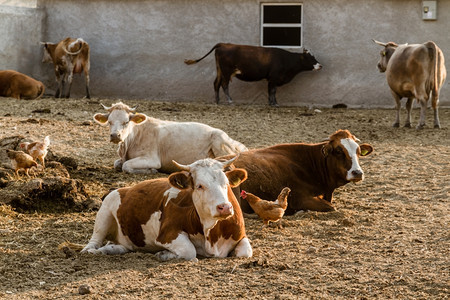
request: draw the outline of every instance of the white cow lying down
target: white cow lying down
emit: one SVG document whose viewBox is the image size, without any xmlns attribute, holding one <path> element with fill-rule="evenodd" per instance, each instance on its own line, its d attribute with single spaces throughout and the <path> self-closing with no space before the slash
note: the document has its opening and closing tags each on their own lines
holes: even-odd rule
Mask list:
<svg viewBox="0 0 450 300">
<path fill-rule="evenodd" d="M 182 164 L 190 164 L 197 160 L 205 158 L 213 158 L 230 154 L 235 154 L 248 150 L 243 144 L 230 138 L 224 131 L 201 123 L 193 122 L 177 122 L 160 120 L 141 113 L 135 113 L 136 107 L 132 108 L 120 102 L 108 107 L 102 105 L 109 113 L 98 113 L 94 115 L 94 120 L 102 126 L 110 125 L 110 141 L 119 145 L 118 152 L 120 158 L 114 162 L 114 168 L 130 173 L 154 173 L 158 172 L 169 173 L 178 170 L 172 162 L 174 160 Z"/>
</svg>

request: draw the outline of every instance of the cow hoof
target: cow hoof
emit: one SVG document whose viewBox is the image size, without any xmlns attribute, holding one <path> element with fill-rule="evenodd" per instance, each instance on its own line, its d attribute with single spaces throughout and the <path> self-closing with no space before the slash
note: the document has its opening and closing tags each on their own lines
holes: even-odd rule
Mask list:
<svg viewBox="0 0 450 300">
<path fill-rule="evenodd" d="M 269 106 L 277 108 L 280 106 L 276 103 L 269 103 Z"/>
<path fill-rule="evenodd" d="M 411 128 L 411 126 L 412 128 L 411 123 L 405 123 L 404 127 L 407 128 Z"/>
<path fill-rule="evenodd" d="M 392 127 L 397 128 L 399 128 L 400 124 L 399 126 L 399 123 L 394 123 L 392 126 Z"/>
<path fill-rule="evenodd" d="M 439 129 L 442 127 L 438 124 L 435 124 L 434 127 L 435 129 Z"/>
<path fill-rule="evenodd" d="M 425 124 L 420 124 L 416 126 L 417 131 L 418 130 L 421 130 L 425 128 Z"/>
</svg>

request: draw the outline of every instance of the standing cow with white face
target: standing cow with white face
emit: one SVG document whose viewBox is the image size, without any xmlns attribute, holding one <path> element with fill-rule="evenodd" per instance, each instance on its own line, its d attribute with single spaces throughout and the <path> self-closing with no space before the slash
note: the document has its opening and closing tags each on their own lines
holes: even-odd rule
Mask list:
<svg viewBox="0 0 450 300">
<path fill-rule="evenodd" d="M 444 57 L 442 51 L 434 42 L 430 41 L 423 44 L 407 44 L 399 45 L 393 42 L 384 43 L 373 40 L 376 43 L 384 48 L 380 53 L 381 58 L 377 65 L 380 72 L 386 72 L 386 78 L 392 94 L 396 102 L 397 112 L 393 127 L 399 127 L 400 119 L 400 111 L 401 105 L 400 101 L 403 97 L 408 99 L 406 104 L 407 116 L 405 127 L 411 127 L 411 111 L 413 99 L 417 99 L 421 106 L 420 119 L 416 129 L 422 129 L 425 125 L 425 118 L 428 100 L 431 95 L 431 102 L 434 112 L 434 128 L 440 128 L 440 124 L 438 114 L 439 92 L 446 78 L 446 71 Z"/>
<path fill-rule="evenodd" d="M 199 159 L 210 158 L 231 154 L 236 154 L 248 150 L 243 144 L 230 138 L 224 131 L 201 123 L 193 122 L 179 122 L 165 121 L 150 117 L 140 113 L 135 113 L 135 109 L 120 102 L 108 107 L 103 106 L 108 112 L 104 114 L 98 113 L 94 115 L 94 121 L 103 126 L 110 125 L 110 141 L 119 145 L 118 152 L 120 158 L 114 162 L 114 168 L 130 173 L 154 173 L 158 172 L 169 173 L 177 170 L 172 160 L 185 164 L 189 164 Z"/>
</svg>

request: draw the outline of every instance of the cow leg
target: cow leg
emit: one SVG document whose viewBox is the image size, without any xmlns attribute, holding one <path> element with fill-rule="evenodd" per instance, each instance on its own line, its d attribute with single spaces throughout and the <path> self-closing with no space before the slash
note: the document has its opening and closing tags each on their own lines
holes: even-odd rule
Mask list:
<svg viewBox="0 0 450 300">
<path fill-rule="evenodd" d="M 113 244 L 114 243 L 109 243 L 104 246 L 94 250 L 90 250 L 89 253 L 96 254 L 116 255 L 124 254 L 130 252 L 125 246 L 121 245 Z"/>
<path fill-rule="evenodd" d="M 160 158 L 144 157 L 137 157 L 124 162 L 122 166 L 122 170 L 125 172 L 133 174 L 156 174 L 161 167 L 161 163 L 159 159 Z"/>
<path fill-rule="evenodd" d="M 180 233 L 176 239 L 167 244 L 163 244 L 162 246 L 167 249 L 156 253 L 156 257 L 161 261 L 165 261 L 173 259 L 180 258 L 187 260 L 196 260 L 197 253 L 195 247 L 190 240 L 186 233 Z"/>
<path fill-rule="evenodd" d="M 426 117 L 427 101 L 422 99 L 420 99 L 419 102 L 421 107 L 420 114 L 420 119 L 418 124 L 416 127 L 416 129 L 423 129 L 425 126 Z"/>
<path fill-rule="evenodd" d="M 432 106 L 434 113 L 434 128 L 441 128 L 438 113 L 438 108 L 439 100 L 437 96 L 432 95 Z"/>
<path fill-rule="evenodd" d="M 392 94 L 396 103 L 396 119 L 392 126 L 396 128 L 398 128 L 400 125 L 400 119 L 401 101 L 401 97 L 398 96 L 395 92 L 391 91 Z"/>
<path fill-rule="evenodd" d="M 241 257 L 252 257 L 253 252 L 249 241 L 247 237 L 243 238 L 243 240 L 242 238 L 236 246 L 232 253 L 232 256 Z"/>
<path fill-rule="evenodd" d="M 86 78 L 86 96 L 89 100 L 90 99 L 90 95 L 89 84 L 89 75 L 87 75 Z"/>
<path fill-rule="evenodd" d="M 55 71 L 56 75 L 57 89 L 55 93 L 55 98 L 60 98 L 61 96 L 62 89 L 64 85 L 63 82 L 64 79 L 63 78 L 59 73 L 59 71 Z"/>
<path fill-rule="evenodd" d="M 222 83 L 222 88 L 227 98 L 228 104 L 232 104 L 233 102 L 231 97 L 229 93 L 229 80 L 224 80 Z"/>
<path fill-rule="evenodd" d="M 270 82 L 269 82 L 268 86 L 269 106 L 278 107 L 278 104 L 276 100 L 276 85 Z"/>
<path fill-rule="evenodd" d="M 404 127 L 411 128 L 411 115 L 413 100 L 413 98 L 408 98 L 406 104 L 407 117 L 405 123 Z"/>
<path fill-rule="evenodd" d="M 113 193 L 119 193 L 113 190 L 105 199 L 97 214 L 94 227 L 93 234 L 87 245 L 83 249 L 81 252 L 87 252 L 96 254 L 99 253 L 97 250 L 101 246 L 107 235 L 111 232 L 116 230 L 111 230 L 117 225 L 115 220 L 107 204 L 105 204 L 109 199 L 110 197 L 114 197 Z M 118 195 L 115 196 L 120 197 Z"/>
<path fill-rule="evenodd" d="M 70 98 L 71 84 L 72 86 L 73 76 L 73 72 L 70 72 L 67 79 L 68 81 L 68 88 L 65 98 Z"/>
<path fill-rule="evenodd" d="M 214 88 L 215 94 L 216 104 L 219 104 L 220 98 L 219 93 L 221 85 L 221 79 L 219 75 L 218 74 L 214 82 Z"/>
<path fill-rule="evenodd" d="M 304 210 L 316 211 L 323 212 L 335 211 L 336 210 L 331 204 L 331 203 L 325 200 L 318 197 L 309 197 L 311 198 L 306 198 L 302 199 L 301 205 L 301 209 Z"/>
</svg>

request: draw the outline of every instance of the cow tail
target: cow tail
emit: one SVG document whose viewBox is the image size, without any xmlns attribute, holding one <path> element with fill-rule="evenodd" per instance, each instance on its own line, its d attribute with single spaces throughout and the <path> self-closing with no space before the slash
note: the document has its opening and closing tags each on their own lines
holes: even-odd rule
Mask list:
<svg viewBox="0 0 450 300">
<path fill-rule="evenodd" d="M 439 84 L 438 79 L 439 62 L 440 60 L 439 49 L 434 42 L 430 41 L 429 40 L 427 47 L 428 48 L 430 52 L 429 53 L 431 59 L 431 63 L 432 67 L 430 71 L 430 78 L 432 78 L 433 82 L 432 81 L 431 86 L 432 98 L 437 97 Z"/>
<path fill-rule="evenodd" d="M 45 86 L 41 83 L 40 89 L 41 89 L 40 93 L 36 99 L 36 100 L 40 99 L 43 95 L 45 91 Z"/>
<path fill-rule="evenodd" d="M 205 55 L 199 59 L 195 60 L 190 60 L 186 59 L 185 58 L 184 63 L 188 65 L 194 64 L 202 60 L 208 56 L 210 54 L 216 49 L 220 47 L 223 44 L 219 43 L 217 44 Z"/>
<path fill-rule="evenodd" d="M 68 241 L 66 241 L 58 245 L 58 249 L 63 252 L 67 255 L 72 252 L 80 252 L 84 247 L 83 245 L 77 244 L 72 243 Z"/>
</svg>

